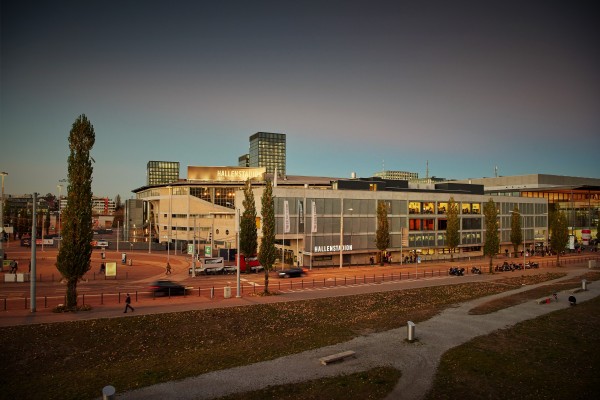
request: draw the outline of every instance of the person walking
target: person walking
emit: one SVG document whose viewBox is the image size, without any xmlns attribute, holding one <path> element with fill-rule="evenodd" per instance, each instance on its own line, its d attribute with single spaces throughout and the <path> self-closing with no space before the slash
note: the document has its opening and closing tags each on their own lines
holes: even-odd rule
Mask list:
<svg viewBox="0 0 600 400">
<path fill-rule="evenodd" d="M 131 300 L 130 295 L 128 292 L 125 301 L 126 306 L 125 307 L 124 313 L 127 313 L 127 310 L 130 309 L 133 313 L 134 309 L 131 305 Z"/>
<path fill-rule="evenodd" d="M 171 273 L 171 267 L 169 262 L 167 262 L 166 269 L 166 275 L 172 274 Z"/>
</svg>

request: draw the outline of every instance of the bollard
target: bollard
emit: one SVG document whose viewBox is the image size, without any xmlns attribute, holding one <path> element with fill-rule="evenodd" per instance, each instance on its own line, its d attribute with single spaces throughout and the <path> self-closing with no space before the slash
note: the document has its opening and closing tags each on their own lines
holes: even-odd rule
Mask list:
<svg viewBox="0 0 600 400">
<path fill-rule="evenodd" d="M 412 321 L 408 321 L 407 324 L 407 341 L 412 343 L 413 342 L 415 341 L 415 325 Z"/>
<path fill-rule="evenodd" d="M 112 400 L 116 399 L 115 392 L 116 394 L 116 391 L 114 387 L 109 385 L 107 386 L 105 386 L 102 390 L 102 400 Z"/>
<path fill-rule="evenodd" d="M 210 295 L 211 299 L 214 298 L 214 286 L 213 286 L 210 291 Z"/>
<path fill-rule="evenodd" d="M 582 279 L 582 289 L 583 291 L 587 291 L 587 281 L 586 279 Z"/>
</svg>

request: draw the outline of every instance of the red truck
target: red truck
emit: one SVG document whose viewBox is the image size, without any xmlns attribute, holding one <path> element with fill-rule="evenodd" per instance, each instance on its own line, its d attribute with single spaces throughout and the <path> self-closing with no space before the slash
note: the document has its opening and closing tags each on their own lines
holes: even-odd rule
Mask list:
<svg viewBox="0 0 600 400">
<path fill-rule="evenodd" d="M 258 273 L 264 269 L 257 257 L 258 256 L 247 257 L 247 259 L 244 255 L 240 255 L 240 272 L 244 272 L 249 273 L 249 272 Z"/>
</svg>

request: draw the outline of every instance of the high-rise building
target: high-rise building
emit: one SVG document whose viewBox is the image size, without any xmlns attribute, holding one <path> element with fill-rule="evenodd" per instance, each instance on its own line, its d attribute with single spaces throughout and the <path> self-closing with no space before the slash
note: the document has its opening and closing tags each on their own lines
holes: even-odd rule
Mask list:
<svg viewBox="0 0 600 400">
<path fill-rule="evenodd" d="M 274 173 L 276 169 L 279 176 L 286 176 L 286 135 L 281 133 L 258 132 L 253 135 L 250 138 L 249 167 L 265 167 L 267 173 Z"/>
<path fill-rule="evenodd" d="M 163 161 L 149 161 L 147 165 L 147 185 L 156 185 L 165 184 L 178 181 L 179 177 L 179 169 L 180 165 L 179 162 Z"/>
<path fill-rule="evenodd" d="M 249 154 L 244 154 L 238 158 L 238 166 L 241 167 L 249 167 Z"/>
</svg>

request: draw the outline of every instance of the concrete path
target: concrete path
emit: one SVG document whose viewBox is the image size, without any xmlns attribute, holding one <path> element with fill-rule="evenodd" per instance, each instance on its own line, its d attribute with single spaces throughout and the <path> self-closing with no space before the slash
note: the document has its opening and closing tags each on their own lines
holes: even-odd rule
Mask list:
<svg viewBox="0 0 600 400">
<path fill-rule="evenodd" d="M 434 318 L 417 324 L 415 329 L 417 341 L 410 343 L 406 342 L 407 332 L 406 327 L 360 337 L 347 342 L 247 366 L 212 372 L 180 381 L 164 383 L 129 392 L 119 394 L 118 399 L 210 399 L 234 393 L 256 390 L 271 385 L 294 383 L 320 378 L 363 371 L 379 366 L 392 366 L 402 371 L 402 377 L 387 399 L 420 399 L 426 394 L 431 384 L 441 356 L 446 351 L 471 339 L 553 311 L 570 307 L 567 298 L 570 293 L 559 293 L 559 301 L 541 305 L 532 301 L 487 315 L 469 315 L 468 311 L 476 305 L 492 299 L 531 289 L 536 286 L 527 286 L 521 289 L 475 300 L 446 310 Z M 324 366 L 319 363 L 319 358 L 351 349 L 356 352 L 356 357 L 339 363 Z M 588 284 L 587 291 L 575 294 L 579 303 L 600 295 L 600 284 Z M 570 269 L 565 279 L 582 274 L 586 269 Z"/>
</svg>

